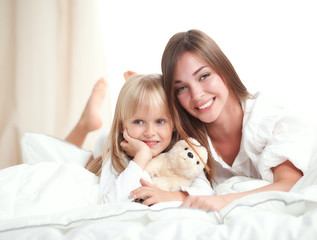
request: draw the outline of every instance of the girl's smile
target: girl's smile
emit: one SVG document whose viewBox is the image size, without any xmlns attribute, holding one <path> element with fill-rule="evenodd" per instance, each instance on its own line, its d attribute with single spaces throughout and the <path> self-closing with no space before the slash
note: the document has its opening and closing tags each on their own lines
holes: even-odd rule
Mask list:
<svg viewBox="0 0 317 240">
<path fill-rule="evenodd" d="M 143 140 L 144 144 L 145 143 L 150 147 L 154 146 L 160 142 L 158 141 L 151 141 Z"/>
<path fill-rule="evenodd" d="M 153 156 L 157 155 L 166 149 L 169 145 L 171 141 L 174 126 L 172 120 L 163 110 L 159 111 L 140 109 L 137 113 L 128 118 L 123 122 L 124 128 L 126 128 L 130 136 L 143 142 L 150 148 Z"/>
</svg>

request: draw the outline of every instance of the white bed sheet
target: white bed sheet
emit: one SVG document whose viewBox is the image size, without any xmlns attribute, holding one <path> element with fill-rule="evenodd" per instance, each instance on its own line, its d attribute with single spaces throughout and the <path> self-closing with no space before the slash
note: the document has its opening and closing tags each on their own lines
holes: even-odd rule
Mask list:
<svg viewBox="0 0 317 240">
<path fill-rule="evenodd" d="M 312 165 L 309 173 L 298 182 L 291 192 L 264 192 L 247 196 L 230 204 L 218 213 L 213 211 L 207 212 L 201 210 L 178 207 L 181 202 L 174 202 L 162 203 L 149 207 L 136 203 L 114 203 L 103 205 L 97 205 L 98 187 L 98 178 L 83 168 L 83 162 L 78 159 L 71 160 L 72 148 L 69 148 L 69 161 L 45 161 L 45 156 L 38 156 L 39 161 L 34 161 L 30 164 L 23 164 L 5 169 L 0 171 L 0 239 L 118 239 L 316 239 L 317 233 L 317 165 Z M 236 177 L 218 186 L 218 193 L 228 192 L 243 191 L 267 184 L 266 182 L 240 177 Z M 62 143 L 55 144 L 56 139 L 52 138 L 49 148 L 57 156 Z M 36 136 L 38 141 L 44 136 Z M 23 144 L 29 144 L 25 140 Z"/>
</svg>

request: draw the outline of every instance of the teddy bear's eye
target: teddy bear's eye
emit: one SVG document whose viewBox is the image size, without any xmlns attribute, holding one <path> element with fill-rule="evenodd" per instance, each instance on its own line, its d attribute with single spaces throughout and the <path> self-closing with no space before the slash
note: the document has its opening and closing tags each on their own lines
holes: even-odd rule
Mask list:
<svg viewBox="0 0 317 240">
<path fill-rule="evenodd" d="M 188 147 L 186 147 L 185 150 L 188 150 Z"/>
<path fill-rule="evenodd" d="M 199 161 L 197 161 L 196 164 L 199 165 Z"/>
</svg>

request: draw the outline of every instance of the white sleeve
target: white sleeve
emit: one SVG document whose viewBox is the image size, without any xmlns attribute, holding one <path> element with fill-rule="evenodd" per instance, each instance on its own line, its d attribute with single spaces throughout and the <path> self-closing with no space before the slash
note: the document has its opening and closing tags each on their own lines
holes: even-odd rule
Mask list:
<svg viewBox="0 0 317 240">
<path fill-rule="evenodd" d="M 245 105 L 244 112 L 244 118 L 243 122 L 241 148 L 238 156 L 242 159 L 240 163 L 236 165 L 237 172 L 243 172 L 244 176 L 261 178 L 270 182 L 274 182 L 272 168 L 288 160 L 305 174 L 309 167 L 310 161 L 312 157 L 312 153 L 314 141 L 314 131 L 308 121 L 291 109 L 280 104 L 277 100 L 273 99 L 266 94 L 258 93 L 255 99 L 248 100 Z M 249 168 L 249 173 L 244 170 Z M 252 165 L 248 163 L 251 161 Z"/>
<path fill-rule="evenodd" d="M 210 184 L 210 183 L 206 177 L 205 173 L 203 171 L 200 175 L 195 178 L 189 187 L 181 187 L 177 189 L 174 189 L 174 190 L 186 192 L 190 195 L 214 195 L 215 193 Z"/>
<path fill-rule="evenodd" d="M 312 129 L 303 121 L 295 115 L 291 113 L 284 109 L 284 113 L 280 119 L 276 123 L 273 129 L 272 134 L 268 140 L 267 144 L 263 150 L 261 155 L 261 159 L 259 163 L 259 170 L 264 180 L 273 180 L 273 175 L 271 168 L 276 166 L 282 163 L 287 160 L 293 163 L 295 167 L 299 169 L 304 173 L 307 171 L 311 158 L 312 150 L 314 141 L 313 140 Z"/>
<path fill-rule="evenodd" d="M 129 163 L 125 170 L 119 175 L 113 168 L 110 160 L 109 159 L 102 169 L 100 180 L 100 190 L 99 203 L 105 203 L 119 201 L 119 202 L 126 201 L 131 201 L 134 199 L 130 196 L 130 192 L 137 188 L 141 186 L 140 182 L 140 178 L 143 178 L 151 183 L 150 177 L 147 172 L 143 171 L 135 162 L 131 161 Z"/>
</svg>

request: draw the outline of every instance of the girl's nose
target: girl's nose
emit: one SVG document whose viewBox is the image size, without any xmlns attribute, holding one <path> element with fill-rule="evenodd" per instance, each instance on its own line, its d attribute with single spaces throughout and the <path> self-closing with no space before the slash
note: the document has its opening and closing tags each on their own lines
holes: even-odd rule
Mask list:
<svg viewBox="0 0 317 240">
<path fill-rule="evenodd" d="M 151 137 L 155 135 L 155 130 L 153 125 L 151 124 L 149 124 L 146 128 L 144 134 L 146 137 Z"/>
</svg>

